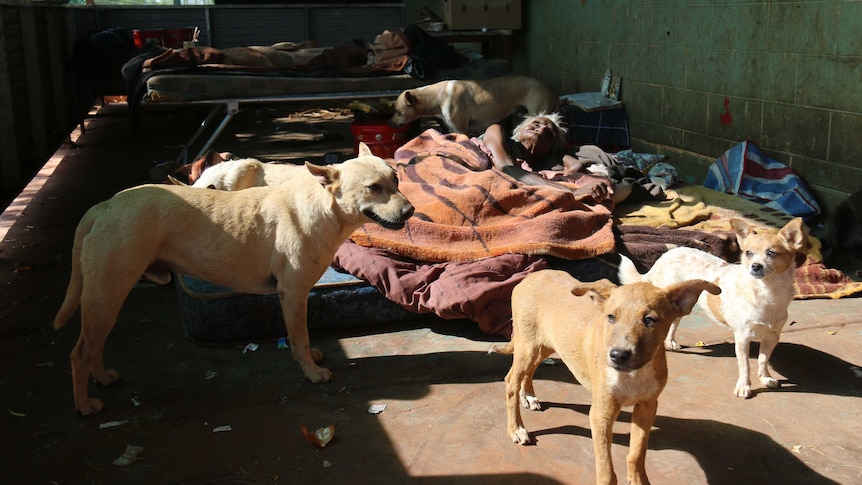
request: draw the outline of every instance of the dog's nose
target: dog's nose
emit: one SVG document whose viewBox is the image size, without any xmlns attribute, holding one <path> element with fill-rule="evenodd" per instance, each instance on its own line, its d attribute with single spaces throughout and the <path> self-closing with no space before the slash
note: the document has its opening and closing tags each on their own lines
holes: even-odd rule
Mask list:
<svg viewBox="0 0 862 485">
<path fill-rule="evenodd" d="M 615 349 L 610 350 L 610 358 L 614 364 L 621 365 L 626 364 L 630 360 L 632 356 L 632 352 L 629 350 Z"/>
<path fill-rule="evenodd" d="M 402 220 L 405 220 L 411 218 L 415 211 L 415 209 L 412 205 L 408 205 L 402 209 Z"/>
<path fill-rule="evenodd" d="M 757 275 L 762 274 L 763 272 L 763 265 L 759 263 L 752 263 L 750 267 L 751 273 Z"/>
</svg>

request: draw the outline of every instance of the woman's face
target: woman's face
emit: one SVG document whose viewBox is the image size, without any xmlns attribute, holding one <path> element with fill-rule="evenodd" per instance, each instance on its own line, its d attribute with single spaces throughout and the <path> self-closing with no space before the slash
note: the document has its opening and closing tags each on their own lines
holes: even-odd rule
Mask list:
<svg viewBox="0 0 862 485">
<path fill-rule="evenodd" d="M 524 127 L 518 134 L 518 140 L 531 155 L 535 158 L 542 158 L 551 154 L 554 150 L 557 133 L 554 123 L 549 119 L 545 117 L 536 117 Z"/>
</svg>

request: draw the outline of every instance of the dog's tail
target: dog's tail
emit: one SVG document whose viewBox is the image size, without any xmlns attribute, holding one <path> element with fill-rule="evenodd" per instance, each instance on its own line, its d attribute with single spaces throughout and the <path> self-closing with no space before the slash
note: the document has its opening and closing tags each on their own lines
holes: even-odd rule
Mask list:
<svg viewBox="0 0 862 485">
<path fill-rule="evenodd" d="M 512 355 L 514 352 L 514 341 L 510 341 L 505 344 L 492 346 L 488 351 L 489 354 L 494 353 L 502 354 L 507 355 Z"/>
<path fill-rule="evenodd" d="M 644 281 L 644 276 L 640 273 L 632 260 L 624 255 L 620 253 L 620 261 L 618 273 L 620 284 L 629 284 Z"/>
<path fill-rule="evenodd" d="M 53 325 L 54 329 L 59 329 L 65 324 L 80 305 L 83 286 L 83 275 L 81 265 L 81 255 L 83 240 L 86 235 L 90 232 L 97 218 L 95 213 L 98 209 L 94 207 L 85 214 L 77 227 L 73 243 L 71 263 L 71 275 L 64 301 L 54 319 Z"/>
</svg>

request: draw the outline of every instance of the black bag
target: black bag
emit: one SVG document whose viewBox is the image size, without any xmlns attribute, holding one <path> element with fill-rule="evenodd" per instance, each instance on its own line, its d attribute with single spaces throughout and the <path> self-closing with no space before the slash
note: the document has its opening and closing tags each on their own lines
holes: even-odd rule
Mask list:
<svg viewBox="0 0 862 485">
<path fill-rule="evenodd" d="M 438 69 L 459 67 L 464 64 L 464 60 L 453 47 L 443 40 L 430 35 L 415 24 L 411 24 L 404 29 L 404 33 L 411 45 L 410 59 L 404 71 L 416 78 L 423 79 L 433 76 Z"/>
</svg>

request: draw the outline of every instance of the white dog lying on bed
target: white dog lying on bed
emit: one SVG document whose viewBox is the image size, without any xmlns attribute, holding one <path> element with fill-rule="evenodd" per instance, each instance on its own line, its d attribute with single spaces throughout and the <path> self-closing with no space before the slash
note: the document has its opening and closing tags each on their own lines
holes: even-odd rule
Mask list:
<svg viewBox="0 0 862 485">
<path fill-rule="evenodd" d="M 298 169 L 303 171 L 304 165 L 265 163 L 253 158 L 244 158 L 224 161 L 208 167 L 192 185 L 193 187 L 210 188 L 227 191 L 236 191 L 251 187 L 273 185 L 280 184 L 296 176 Z"/>
</svg>

